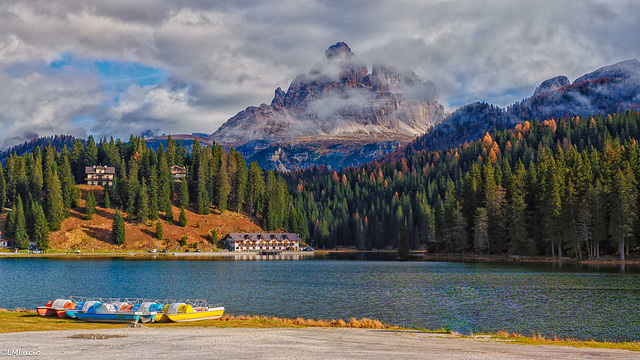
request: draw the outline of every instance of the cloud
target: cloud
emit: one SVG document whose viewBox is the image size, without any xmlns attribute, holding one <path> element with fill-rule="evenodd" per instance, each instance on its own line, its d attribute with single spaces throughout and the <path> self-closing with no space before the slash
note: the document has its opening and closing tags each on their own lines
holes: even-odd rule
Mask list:
<svg viewBox="0 0 640 360">
<path fill-rule="evenodd" d="M 640 6 L 637 1 L 550 1 L 498 0 L 483 2 L 468 0 L 446 1 L 318 0 L 304 1 L 286 0 L 277 2 L 252 0 L 188 1 L 117 0 L 94 2 L 79 0 L 7 0 L 0 4 L 0 128 L 0 148 L 34 133 L 41 135 L 68 133 L 79 136 L 111 133 L 126 137 L 147 130 L 170 133 L 213 132 L 227 119 L 247 106 L 270 101 L 276 86 L 286 88 L 297 74 L 305 73 L 322 58 L 326 47 L 343 40 L 369 66 L 378 61 L 404 69 L 413 69 L 419 76 L 436 84 L 440 101 L 450 110 L 473 101 L 486 101 L 503 106 L 528 95 L 545 79 L 562 74 L 574 79 L 601 66 L 640 56 L 640 23 L 636 19 Z M 119 83 L 116 90 L 118 101 L 113 101 L 113 90 L 97 70 L 74 67 L 56 72 L 32 64 L 49 64 L 61 58 L 70 53 L 77 59 L 128 64 L 146 69 L 157 69 L 163 75 L 143 83 L 135 80 L 135 74 Z"/>
</svg>

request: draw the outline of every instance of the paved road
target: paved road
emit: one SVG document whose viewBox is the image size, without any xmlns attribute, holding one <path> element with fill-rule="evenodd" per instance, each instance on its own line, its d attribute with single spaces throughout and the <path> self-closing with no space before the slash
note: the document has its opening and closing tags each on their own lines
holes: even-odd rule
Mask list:
<svg viewBox="0 0 640 360">
<path fill-rule="evenodd" d="M 640 353 L 629 351 L 551 346 L 532 346 L 492 341 L 485 337 L 469 338 L 459 338 L 455 336 L 404 331 L 371 330 L 340 328 L 298 328 L 272 329 L 179 327 L 165 328 L 146 327 L 98 330 L 79 330 L 31 332 L 0 334 L 0 357 L 13 350 L 41 352 L 39 356 L 12 356 L 51 359 L 207 359 L 386 359 L 438 359 L 612 359 L 640 359 Z M 99 340 L 94 337 L 108 337 Z"/>
</svg>

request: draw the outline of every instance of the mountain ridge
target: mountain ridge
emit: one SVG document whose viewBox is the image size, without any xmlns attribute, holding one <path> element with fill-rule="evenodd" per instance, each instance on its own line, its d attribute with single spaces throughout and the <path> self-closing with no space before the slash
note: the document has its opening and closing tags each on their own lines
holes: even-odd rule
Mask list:
<svg viewBox="0 0 640 360">
<path fill-rule="evenodd" d="M 210 140 L 223 144 L 240 145 L 252 140 L 286 141 L 306 136 L 350 136 L 356 138 L 363 136 L 380 138 L 386 140 L 399 136 L 409 139 L 424 132 L 432 126 L 444 120 L 444 108 L 438 101 L 434 83 L 426 82 L 412 71 L 403 72 L 389 66 L 374 64 L 370 74 L 366 65 L 359 60 L 346 43 L 339 42 L 326 49 L 324 59 L 313 66 L 309 73 L 296 75 L 286 92 L 277 87 L 270 105 L 249 106 L 231 118 L 210 136 Z"/>
</svg>

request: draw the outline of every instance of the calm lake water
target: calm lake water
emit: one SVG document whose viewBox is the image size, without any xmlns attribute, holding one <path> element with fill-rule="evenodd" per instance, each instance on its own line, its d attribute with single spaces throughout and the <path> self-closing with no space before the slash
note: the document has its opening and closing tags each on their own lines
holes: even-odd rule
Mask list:
<svg viewBox="0 0 640 360">
<path fill-rule="evenodd" d="M 436 329 L 441 327 L 462 332 L 494 332 L 501 330 L 525 334 L 604 340 L 629 341 L 640 340 L 640 267 L 585 267 L 545 264 L 511 264 L 432 262 L 405 262 L 378 260 L 361 260 L 367 257 L 353 255 L 350 259 L 320 259 L 243 261 L 203 259 L 141 259 L 107 258 L 92 259 L 12 258 L 0 259 L 0 308 L 33 308 L 53 299 L 71 295 L 105 297 L 204 298 L 213 303 L 221 303 L 231 314 L 255 314 L 284 317 L 343 319 L 367 317 L 407 327 Z"/>
</svg>

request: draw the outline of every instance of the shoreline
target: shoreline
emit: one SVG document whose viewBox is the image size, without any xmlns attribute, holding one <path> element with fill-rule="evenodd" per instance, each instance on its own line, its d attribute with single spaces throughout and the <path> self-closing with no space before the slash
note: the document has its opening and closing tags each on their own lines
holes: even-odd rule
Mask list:
<svg viewBox="0 0 640 360">
<path fill-rule="evenodd" d="M 496 351 L 502 354 L 519 353 L 512 357 L 507 356 L 502 358 L 538 357 L 549 352 L 549 358 L 583 358 L 587 356 L 613 358 L 622 356 L 626 358 L 635 357 L 640 358 L 640 342 L 619 343 L 557 339 L 548 339 L 538 336 L 525 336 L 507 333 L 463 335 L 454 332 L 408 329 L 387 326 L 376 320 L 363 319 L 337 320 L 288 319 L 260 316 L 225 316 L 221 319 L 188 323 L 158 323 L 146 324 L 139 328 L 128 328 L 126 324 L 105 324 L 78 322 L 74 320 L 40 317 L 33 311 L 10 311 L 0 310 L 0 316 L 7 325 L 0 336 L 0 341 L 14 348 L 41 350 L 56 349 L 61 356 L 79 345 L 93 346 L 108 343 L 110 338 L 130 351 L 135 349 L 118 341 L 127 338 L 139 347 L 141 341 L 146 342 L 151 334 L 157 343 L 167 342 L 158 348 L 164 356 L 180 354 L 173 346 L 183 344 L 188 347 L 192 338 L 203 336 L 202 340 L 218 349 L 221 345 L 225 351 L 236 351 L 236 346 L 249 346 L 248 350 L 255 350 L 255 345 L 286 352 L 281 355 L 316 358 L 336 358 L 320 352 L 312 356 L 306 352 L 309 346 L 323 346 L 344 350 L 345 343 L 361 343 L 375 347 L 375 356 L 390 351 L 398 351 L 397 345 L 409 341 L 412 347 L 417 346 L 414 359 L 433 353 L 433 341 L 454 352 L 448 354 L 456 358 L 494 359 Z M 476 351 L 478 347 L 486 347 L 483 357 L 469 357 L 470 353 Z M 240 344 L 236 341 L 215 341 L 220 337 L 245 339 L 248 343 Z M 105 358 L 113 356 L 114 347 L 108 346 L 102 354 Z M 10 332 L 9 326 L 15 323 L 28 327 Z M 264 353 L 262 357 L 273 357 L 274 353 Z M 519 352 L 527 350 L 532 352 L 525 356 Z M 37 326 L 48 325 L 42 329 Z"/>
<path fill-rule="evenodd" d="M 157 252 L 153 253 L 141 250 L 121 252 L 94 252 L 70 253 L 62 252 L 37 254 L 29 253 L 0 252 L 0 258 L 40 258 L 44 257 L 67 258 L 143 258 L 147 257 L 165 259 L 180 258 L 252 260 L 266 259 L 281 260 L 297 260 L 301 258 L 339 254 L 384 254 L 391 256 L 398 252 L 394 250 L 359 250 L 348 248 L 338 249 L 319 249 L 312 251 L 284 251 L 277 255 L 260 255 L 258 251 L 235 252 L 224 251 L 180 252 L 172 251 L 165 253 Z M 640 259 L 633 259 L 622 261 L 613 258 L 601 259 L 585 259 L 581 260 L 565 257 L 561 259 L 539 256 L 491 255 L 482 255 L 472 254 L 468 255 L 444 253 L 440 254 L 429 254 L 421 252 L 412 252 L 405 258 L 397 261 L 454 262 L 477 263 L 533 263 L 611 266 L 616 265 L 640 265 Z"/>
</svg>

